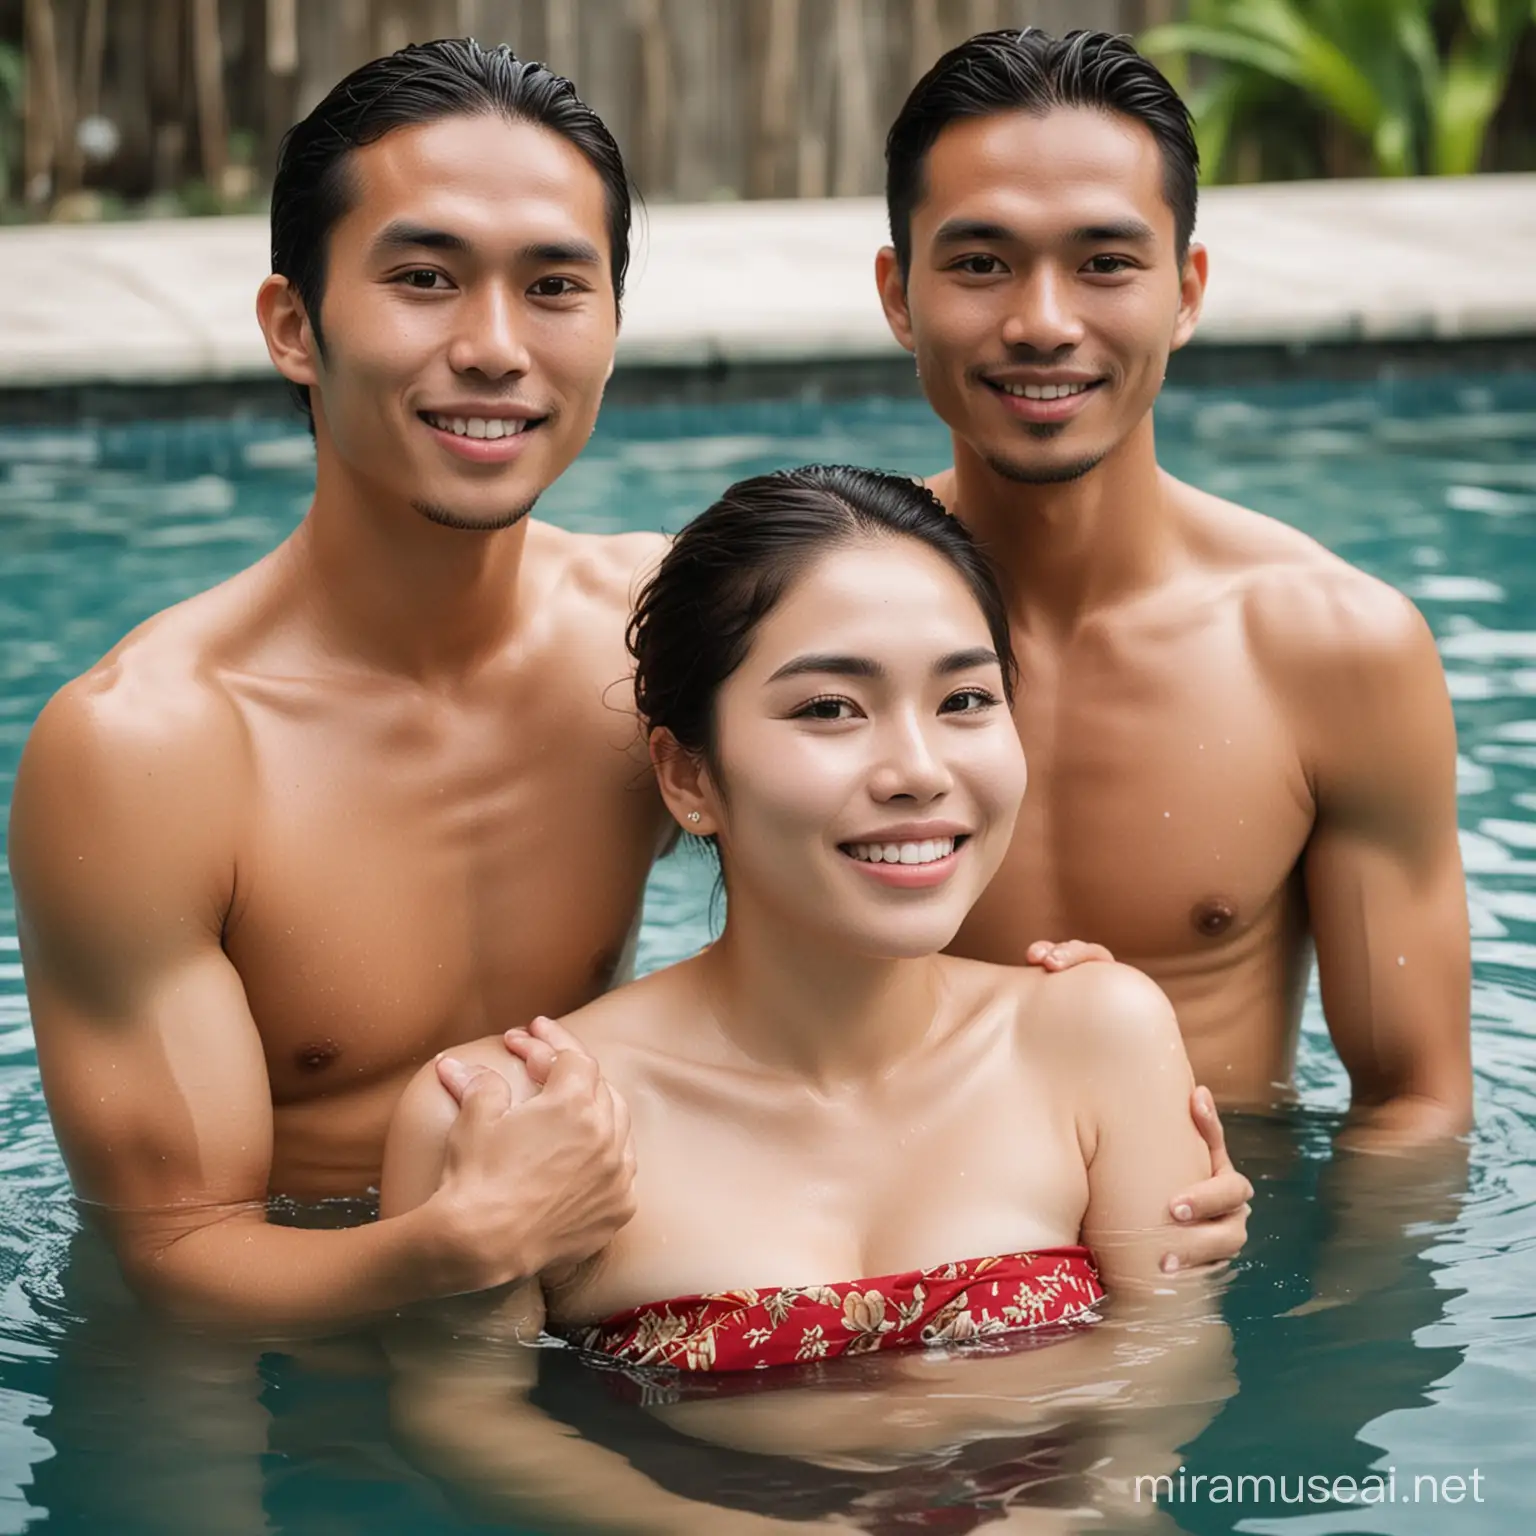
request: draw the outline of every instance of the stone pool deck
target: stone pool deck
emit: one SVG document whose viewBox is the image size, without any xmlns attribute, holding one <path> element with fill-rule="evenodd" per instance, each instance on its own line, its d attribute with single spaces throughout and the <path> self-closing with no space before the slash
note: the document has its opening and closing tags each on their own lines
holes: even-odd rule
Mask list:
<svg viewBox="0 0 1536 1536">
<path fill-rule="evenodd" d="M 1536 339 L 1536 174 L 1456 179 L 1285 184 L 1211 190 L 1203 194 L 1198 235 L 1211 251 L 1212 275 L 1199 343 L 1203 348 Z M 253 294 L 268 269 L 265 219 L 225 218 L 0 229 L 0 391 L 55 386 L 271 379 L 271 370 L 253 316 Z M 620 348 L 620 365 L 686 369 L 707 365 L 823 363 L 887 359 L 895 352 L 874 296 L 871 260 L 885 237 L 883 204 L 874 199 L 652 207 L 641 226 Z"/>
</svg>

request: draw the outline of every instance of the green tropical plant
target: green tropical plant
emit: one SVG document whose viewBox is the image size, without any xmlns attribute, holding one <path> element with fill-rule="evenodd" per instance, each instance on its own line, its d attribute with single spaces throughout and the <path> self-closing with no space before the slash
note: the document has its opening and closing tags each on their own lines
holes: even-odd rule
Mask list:
<svg viewBox="0 0 1536 1536">
<path fill-rule="evenodd" d="M 1521 35 L 1536 21 L 1536 0 L 1461 0 L 1446 43 L 1437 32 L 1437 15 L 1449 9 L 1435 0 L 1191 0 L 1187 20 L 1150 29 L 1139 42 L 1150 56 L 1182 60 L 1199 55 L 1223 66 L 1191 98 L 1203 162 L 1211 179 L 1220 179 L 1231 143 L 1255 97 L 1279 83 L 1301 94 L 1316 108 L 1348 125 L 1367 144 L 1379 175 L 1468 174 L 1478 169 L 1489 126 L 1503 97 Z"/>
<path fill-rule="evenodd" d="M 9 44 L 0 44 L 0 203 L 5 203 L 10 191 L 12 161 L 21 144 L 21 117 L 24 95 L 24 66 L 21 52 Z"/>
</svg>

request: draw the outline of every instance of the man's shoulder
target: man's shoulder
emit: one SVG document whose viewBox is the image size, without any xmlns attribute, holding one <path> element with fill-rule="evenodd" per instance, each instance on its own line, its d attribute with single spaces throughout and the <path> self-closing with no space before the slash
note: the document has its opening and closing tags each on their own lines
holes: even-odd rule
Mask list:
<svg viewBox="0 0 1536 1536">
<path fill-rule="evenodd" d="M 1378 668 L 1421 653 L 1429 632 L 1413 602 L 1388 583 L 1352 565 L 1307 534 L 1279 520 L 1201 492 L 1191 492 L 1193 520 L 1205 559 L 1238 596 L 1247 632 L 1261 665 L 1310 676 L 1317 668 L 1357 667 Z"/>
<path fill-rule="evenodd" d="M 530 549 L 544 571 L 564 595 L 605 608 L 627 619 L 640 587 L 658 564 L 670 541 L 661 533 L 645 531 L 616 534 L 575 533 L 541 521 L 530 526 Z"/>
<path fill-rule="evenodd" d="M 240 715 L 220 678 L 207 609 L 195 598 L 146 620 L 92 667 L 63 686 L 47 703 L 29 735 L 23 761 L 84 782 L 130 778 L 169 784 L 187 774 L 211 782 L 226 774 L 232 760 L 240 755 L 244 738 Z"/>
</svg>

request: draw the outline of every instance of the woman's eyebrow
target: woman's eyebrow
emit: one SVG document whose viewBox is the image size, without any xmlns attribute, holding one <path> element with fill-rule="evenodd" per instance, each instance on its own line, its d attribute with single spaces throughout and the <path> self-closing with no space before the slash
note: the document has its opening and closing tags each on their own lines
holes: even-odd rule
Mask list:
<svg viewBox="0 0 1536 1536">
<path fill-rule="evenodd" d="M 795 658 L 778 668 L 766 681 L 770 683 L 786 678 L 810 674 L 823 674 L 867 678 L 878 678 L 885 675 L 885 669 L 872 659 L 852 655 L 831 653 L 809 653 Z"/>
<path fill-rule="evenodd" d="M 848 654 L 830 653 L 808 653 L 794 658 L 780 667 L 767 679 L 768 683 L 802 675 L 817 674 L 879 679 L 887 675 L 886 668 L 873 659 Z M 989 647 L 980 646 L 949 653 L 937 660 L 932 669 L 935 675 L 943 676 L 980 667 L 1001 665 L 997 653 Z"/>
<path fill-rule="evenodd" d="M 988 647 L 975 647 L 947 654 L 935 664 L 934 671 L 936 675 L 947 675 L 986 666 L 1000 666 L 1000 659 L 995 651 Z"/>
</svg>

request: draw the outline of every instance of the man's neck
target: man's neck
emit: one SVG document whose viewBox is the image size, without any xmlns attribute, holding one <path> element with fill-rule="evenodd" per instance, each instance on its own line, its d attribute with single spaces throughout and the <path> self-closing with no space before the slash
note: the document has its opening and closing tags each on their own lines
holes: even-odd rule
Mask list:
<svg viewBox="0 0 1536 1536">
<path fill-rule="evenodd" d="M 526 516 L 505 530 L 481 531 L 441 526 L 405 500 L 365 484 L 322 458 L 314 502 L 290 545 L 312 614 L 329 647 L 371 669 L 415 679 L 450 684 L 470 678 L 503 649 L 516 626 L 519 580 L 528 532 Z"/>
<path fill-rule="evenodd" d="M 1000 475 L 967 444 L 955 438 L 955 471 L 946 496 L 951 510 L 986 548 L 998 569 L 1010 611 L 1022 626 L 1069 634 L 1086 616 L 1156 585 L 1167 573 L 1174 546 L 1173 514 L 1166 481 L 1156 462 L 1151 416 L 1091 471 L 1072 481 L 1039 484 L 1025 483 Z"/>
</svg>

